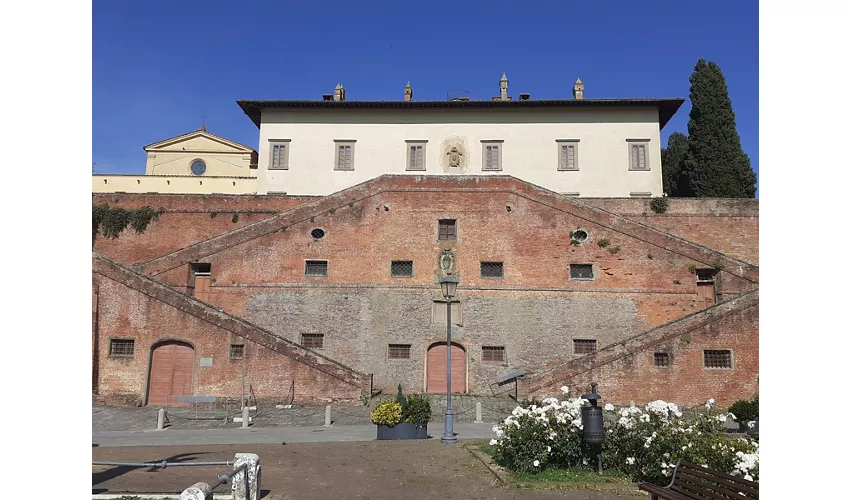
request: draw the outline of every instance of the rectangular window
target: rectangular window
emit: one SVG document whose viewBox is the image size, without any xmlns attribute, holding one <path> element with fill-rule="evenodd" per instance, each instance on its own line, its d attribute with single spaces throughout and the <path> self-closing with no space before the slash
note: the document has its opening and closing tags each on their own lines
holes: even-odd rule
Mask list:
<svg viewBox="0 0 850 500">
<path fill-rule="evenodd" d="M 305 274 L 312 276 L 327 276 L 328 270 L 328 261 L 311 260 L 307 260 L 305 264 Z"/>
<path fill-rule="evenodd" d="M 451 241 L 456 240 L 457 236 L 456 227 L 456 220 L 452 219 L 442 219 L 438 221 L 438 240 L 443 241 Z"/>
<path fill-rule="evenodd" d="M 411 345 L 409 344 L 388 344 L 388 359 L 409 359 L 410 355 Z"/>
<path fill-rule="evenodd" d="M 289 141 L 274 140 L 270 140 L 270 144 L 269 169 L 288 169 L 288 161 Z"/>
<path fill-rule="evenodd" d="M 593 264 L 570 264 L 570 280 L 594 280 L 593 269 Z"/>
<path fill-rule="evenodd" d="M 422 171 L 426 170 L 425 163 L 425 143 L 417 143 L 409 142 L 407 145 L 407 170 L 416 171 Z"/>
<path fill-rule="evenodd" d="M 307 348 L 314 349 L 319 349 L 323 348 L 323 342 L 324 334 L 308 334 L 304 333 L 306 334 L 301 334 L 301 345 Z"/>
<path fill-rule="evenodd" d="M 502 170 L 501 151 L 501 143 L 491 142 L 483 142 L 483 161 L 482 170 L 487 171 L 498 171 Z"/>
<path fill-rule="evenodd" d="M 666 368 L 670 367 L 670 358 L 669 353 L 657 352 L 654 355 L 654 366 L 660 368 Z"/>
<path fill-rule="evenodd" d="M 191 263 L 190 268 L 194 276 L 211 276 L 211 263 Z"/>
<path fill-rule="evenodd" d="M 391 277 L 413 277 L 413 261 L 391 261 Z"/>
<path fill-rule="evenodd" d="M 731 350 L 704 350 L 704 368 L 725 369 L 732 369 L 732 354 Z"/>
<path fill-rule="evenodd" d="M 582 355 L 587 354 L 591 354 L 597 352 L 597 344 L 596 340 L 584 339 L 574 339 L 574 354 L 578 354 Z"/>
<path fill-rule="evenodd" d="M 506 358 L 505 353 L 505 346 L 482 346 L 482 361 L 487 362 L 504 362 Z"/>
<path fill-rule="evenodd" d="M 135 353 L 135 340 L 131 339 L 110 339 L 109 357 L 134 357 Z"/>
<path fill-rule="evenodd" d="M 559 155 L 558 166 L 558 171 L 578 170 L 577 154 L 578 140 L 558 140 L 558 151 Z"/>
<path fill-rule="evenodd" d="M 335 170 L 353 170 L 354 141 L 336 141 L 336 155 Z"/>
<path fill-rule="evenodd" d="M 244 359 L 245 347 L 243 344 L 230 344 L 230 351 L 229 355 L 230 359 Z"/>
<path fill-rule="evenodd" d="M 503 269 L 503 262 L 480 262 L 480 271 L 481 277 L 490 278 L 501 278 L 504 276 Z"/>
<path fill-rule="evenodd" d="M 650 168 L 648 157 L 649 146 L 648 142 L 641 142 L 629 141 L 630 166 L 629 167 L 630 170 L 649 170 Z"/>
</svg>

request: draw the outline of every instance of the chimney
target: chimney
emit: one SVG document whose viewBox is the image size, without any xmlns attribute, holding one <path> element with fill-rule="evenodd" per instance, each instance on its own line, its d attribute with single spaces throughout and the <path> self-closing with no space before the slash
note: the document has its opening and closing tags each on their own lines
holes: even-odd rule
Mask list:
<svg viewBox="0 0 850 500">
<path fill-rule="evenodd" d="M 528 93 L 521 93 L 520 95 L 519 93 L 520 99 L 521 100 L 530 100 L 530 94 Z"/>
<path fill-rule="evenodd" d="M 500 80 L 500 98 L 503 102 L 509 100 L 508 95 L 508 80 L 505 72 Z"/>
<path fill-rule="evenodd" d="M 584 85 L 579 78 L 576 81 L 573 88 L 573 95 L 576 100 L 582 100 L 583 98 Z"/>
<path fill-rule="evenodd" d="M 404 88 L 404 100 L 407 101 L 412 101 L 413 99 L 413 91 L 410 83 L 408 80 L 408 82 Z"/>
<path fill-rule="evenodd" d="M 339 82 L 335 89 L 334 94 L 334 101 L 345 101 L 345 92 L 344 87 Z"/>
</svg>

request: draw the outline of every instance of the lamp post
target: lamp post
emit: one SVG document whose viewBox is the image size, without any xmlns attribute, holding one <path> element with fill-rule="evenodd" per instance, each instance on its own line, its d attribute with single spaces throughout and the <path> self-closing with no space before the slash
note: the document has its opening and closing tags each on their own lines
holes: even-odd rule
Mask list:
<svg viewBox="0 0 850 500">
<path fill-rule="evenodd" d="M 451 303 L 451 299 L 455 296 L 458 284 L 458 277 L 451 275 L 447 275 L 441 278 L 440 283 L 443 295 L 446 300 L 447 309 L 447 401 L 445 415 L 445 429 L 444 434 L 441 438 L 441 442 L 445 444 L 454 444 L 458 441 L 453 432 L 453 411 L 451 405 Z"/>
<path fill-rule="evenodd" d="M 605 438 L 604 423 L 602 409 L 598 405 L 598 401 L 601 397 L 597 392 L 597 382 L 591 382 L 591 393 L 582 395 L 582 398 L 588 400 L 591 406 L 582 406 L 581 411 L 581 416 L 584 441 L 596 448 L 599 474 L 602 474 L 602 467 L 601 448 Z"/>
</svg>

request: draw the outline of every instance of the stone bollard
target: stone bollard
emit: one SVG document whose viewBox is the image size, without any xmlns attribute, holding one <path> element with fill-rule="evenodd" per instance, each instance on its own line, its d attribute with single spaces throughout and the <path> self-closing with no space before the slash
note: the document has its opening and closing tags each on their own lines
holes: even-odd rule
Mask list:
<svg viewBox="0 0 850 500">
<path fill-rule="evenodd" d="M 180 500 L 207 500 L 208 498 L 212 499 L 212 494 L 211 487 L 206 483 L 200 482 L 191 486 L 183 491 L 180 496 Z"/>
<path fill-rule="evenodd" d="M 242 423 L 241 428 L 247 428 L 249 427 L 250 419 L 250 408 L 246 406 L 247 407 L 243 407 L 242 416 Z"/>
<path fill-rule="evenodd" d="M 328 404 L 325 409 L 325 420 L 324 427 L 330 427 L 331 425 L 332 411 L 332 407 Z"/>
<path fill-rule="evenodd" d="M 157 430 L 164 430 L 164 426 L 166 414 L 166 410 L 164 408 L 160 408 L 158 411 L 157 422 Z"/>
<path fill-rule="evenodd" d="M 244 472 L 237 473 L 232 479 L 232 491 L 234 500 L 260 500 L 261 489 L 261 477 L 260 460 L 257 454 L 250 453 L 239 453 L 235 454 L 234 470 L 244 464 L 248 463 L 248 482 L 246 491 L 245 477 Z"/>
<path fill-rule="evenodd" d="M 482 416 L 482 406 L 481 402 L 476 402 L 476 417 L 474 423 L 483 423 Z"/>
<path fill-rule="evenodd" d="M 636 406 L 634 401 L 630 401 L 630 408 L 636 408 Z"/>
</svg>

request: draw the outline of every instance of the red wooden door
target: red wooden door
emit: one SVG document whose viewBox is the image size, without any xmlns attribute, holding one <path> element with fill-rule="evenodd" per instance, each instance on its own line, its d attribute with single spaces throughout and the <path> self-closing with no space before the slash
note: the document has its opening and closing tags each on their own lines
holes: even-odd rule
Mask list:
<svg viewBox="0 0 850 500">
<path fill-rule="evenodd" d="M 447 372 L 446 367 L 446 343 L 439 343 L 431 346 L 428 351 L 427 358 L 427 377 L 426 392 L 431 393 L 445 393 L 447 388 L 446 385 Z M 451 377 L 452 393 L 466 393 L 466 361 L 465 352 L 462 347 L 453 343 L 451 352 L 452 362 L 452 373 Z"/>
<path fill-rule="evenodd" d="M 715 305 L 715 285 L 713 281 L 711 282 L 705 281 L 707 282 L 697 282 L 698 294 L 698 302 L 705 308 Z"/>
<path fill-rule="evenodd" d="M 186 343 L 170 342 L 159 345 L 154 349 L 151 363 L 148 398 L 148 404 L 154 405 L 177 404 L 177 398 L 169 398 L 169 396 L 190 395 L 192 391 L 192 380 L 194 360 L 194 349 Z"/>
</svg>

